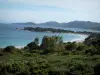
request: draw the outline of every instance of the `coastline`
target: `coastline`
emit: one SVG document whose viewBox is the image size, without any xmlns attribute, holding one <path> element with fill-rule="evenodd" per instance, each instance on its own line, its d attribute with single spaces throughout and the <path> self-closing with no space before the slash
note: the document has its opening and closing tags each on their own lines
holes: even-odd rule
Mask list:
<svg viewBox="0 0 100 75">
<path fill-rule="evenodd" d="M 68 41 L 62 41 L 66 43 L 69 42 L 73 42 L 80 43 L 81 41 L 81 43 L 85 41 L 85 37 L 86 38 L 90 35 L 86 34 L 79 34 L 79 36 L 78 34 L 79 38 L 73 38 L 72 40 Z M 14 46 L 19 49 L 26 47 L 24 46 Z M 72 34 L 74 34 L 73 32 Z M 81 36 L 82 35 L 84 36 Z"/>
<path fill-rule="evenodd" d="M 85 33 L 65 33 L 65 37 L 67 34 L 74 34 L 78 36 L 77 38 L 72 37 L 72 39 L 69 40 L 63 40 L 63 42 L 67 43 L 66 42 L 74 42 L 74 41 L 78 43 L 80 42 L 83 42 L 85 39 L 86 38 L 91 35 L 90 34 L 85 34 Z M 23 42 L 24 44 L 20 45 L 20 43 L 18 45 L 12 45 L 12 46 L 15 46 L 15 48 L 21 49 L 21 48 L 24 48 L 27 44 L 26 44 Z M 2 47 L 2 46 L 0 48 L 4 48 L 7 47 L 7 46 L 4 46 Z M 9 46 L 9 45 L 8 46 Z"/>
<path fill-rule="evenodd" d="M 85 33 L 87 34 L 83 33 L 68 33 L 71 34 L 77 34 L 81 35 L 90 36 L 90 34 Z"/>
<path fill-rule="evenodd" d="M 86 34 L 76 33 L 69 33 L 72 34 L 78 34 L 79 38 L 73 38 L 72 40 L 68 41 L 64 41 L 65 43 L 68 42 L 78 42 L 76 43 L 84 42 L 85 41 L 85 37 L 86 39 L 89 35 L 90 37 L 90 34 Z M 84 36 L 81 36 L 82 35 Z"/>
</svg>

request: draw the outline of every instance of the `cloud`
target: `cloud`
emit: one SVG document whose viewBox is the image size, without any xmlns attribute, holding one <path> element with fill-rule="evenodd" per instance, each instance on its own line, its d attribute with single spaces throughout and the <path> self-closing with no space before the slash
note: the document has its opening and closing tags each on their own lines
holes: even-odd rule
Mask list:
<svg viewBox="0 0 100 75">
<path fill-rule="evenodd" d="M 99 20 L 100 14 L 99 16 L 100 10 L 100 0 L 0 0 L 0 12 L 1 10 L 0 15 L 1 13 L 0 17 L 0 21 L 11 22 L 17 22 L 21 21 L 23 22 L 30 21 L 35 22 L 33 21 L 39 22 L 52 21 L 50 20 L 61 22 L 65 22 L 75 20 L 84 20 L 95 21 L 100 22 L 100 18 Z"/>
<path fill-rule="evenodd" d="M 0 1 L 0 9 L 6 9 L 19 10 L 25 10 L 29 11 L 27 10 L 40 11 L 60 11 L 58 12 L 67 11 L 65 9 L 60 7 L 48 5 L 38 4 L 39 5 L 35 4 L 34 5 L 34 1 L 33 3 L 21 0 L 17 1 L 15 0 L 9 0 L 7 1 L 3 2 L 5 1 Z"/>
<path fill-rule="evenodd" d="M 9 10 L 2 10 L 2 12 L 0 12 L 0 14 L 3 14 L 1 15 L 0 16 L 1 21 L 10 22 L 29 22 L 27 21 L 31 22 L 29 21 L 34 22 L 38 22 L 38 23 L 42 22 L 51 21 L 66 22 L 76 20 L 84 20 L 89 21 L 87 20 L 94 21 L 100 21 L 98 16 L 100 15 L 98 14 L 94 15 L 90 13 L 78 12 L 74 14 L 72 13 L 74 12 L 61 12 L 51 11 L 47 12 L 43 11 L 37 12 L 39 11 L 31 11 L 31 10 L 29 11 L 25 10 L 24 11 L 22 10 L 17 11 L 19 10 L 13 10 L 15 11 L 11 10 L 7 11 Z"/>
<path fill-rule="evenodd" d="M 100 8 L 100 0 L 60 0 L 62 1 L 58 0 L 60 1 L 56 0 L 8 0 L 9 3 L 12 3 L 17 4 L 15 3 L 20 4 L 33 5 L 42 5 L 53 6 L 63 8 L 76 10 L 77 12 L 77 10 L 84 11 L 95 10 Z"/>
</svg>

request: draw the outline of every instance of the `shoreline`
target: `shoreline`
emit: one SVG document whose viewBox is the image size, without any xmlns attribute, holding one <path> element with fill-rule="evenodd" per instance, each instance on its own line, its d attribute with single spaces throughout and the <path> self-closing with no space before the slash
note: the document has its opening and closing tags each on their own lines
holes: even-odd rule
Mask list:
<svg viewBox="0 0 100 75">
<path fill-rule="evenodd" d="M 90 36 L 91 34 L 79 33 L 66 33 L 69 34 L 77 34 L 81 35 Z"/>
<path fill-rule="evenodd" d="M 87 37 L 91 35 L 89 34 L 87 34 L 83 33 L 85 34 L 81 33 L 83 34 L 79 33 L 68 33 L 71 34 L 78 34 L 79 38 L 75 38 L 69 41 L 64 41 L 65 43 L 68 42 L 74 42 L 79 43 L 82 42 L 80 43 L 84 42 Z M 81 36 L 82 35 L 84 36 Z"/>
<path fill-rule="evenodd" d="M 64 40 L 66 41 L 62 41 L 65 43 L 70 42 L 74 42 L 75 40 L 76 43 L 83 42 L 85 39 L 86 38 L 89 36 L 90 36 L 90 34 L 80 33 L 65 33 L 68 34 L 76 34 L 80 37 L 78 38 L 74 38 L 69 41 Z M 14 47 L 20 49 L 25 47 L 25 45 L 21 45 L 23 46 L 19 45 Z M 0 47 L 1 48 L 6 48 L 4 47 Z M 7 46 L 6 45 L 6 47 L 7 47 Z"/>
<path fill-rule="evenodd" d="M 79 38 L 75 38 L 69 41 L 63 41 L 64 43 L 71 42 L 81 43 L 85 41 L 85 37 L 86 38 L 90 35 L 84 34 L 79 34 Z M 14 46 L 19 49 L 26 47 L 24 46 Z M 80 36 L 83 35 L 85 36 Z M 73 32 L 72 34 L 74 34 Z"/>
</svg>

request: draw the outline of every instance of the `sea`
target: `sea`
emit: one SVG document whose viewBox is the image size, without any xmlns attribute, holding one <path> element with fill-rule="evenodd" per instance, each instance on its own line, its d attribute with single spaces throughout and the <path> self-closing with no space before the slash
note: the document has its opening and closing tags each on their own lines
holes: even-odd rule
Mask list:
<svg viewBox="0 0 100 75">
<path fill-rule="evenodd" d="M 63 33 L 56 33 L 42 32 L 33 32 L 29 31 L 25 30 L 27 31 L 23 30 L 19 30 L 15 28 L 17 28 L 22 29 L 20 28 L 29 27 L 38 27 L 53 28 L 64 29 L 68 30 L 79 31 L 92 31 L 96 32 L 93 30 L 82 29 L 74 28 L 67 28 L 59 27 L 45 26 L 40 26 L 36 25 L 38 26 L 34 25 L 24 25 L 10 24 L 0 24 L 0 48 L 4 48 L 4 47 L 13 45 L 14 46 L 18 48 L 26 46 L 27 44 L 31 42 L 37 37 L 39 38 L 39 41 L 41 45 L 42 39 L 44 36 L 61 36 L 62 37 L 64 42 L 68 42 L 79 41 L 83 41 L 86 37 L 87 39 L 88 35 L 78 34 Z"/>
</svg>

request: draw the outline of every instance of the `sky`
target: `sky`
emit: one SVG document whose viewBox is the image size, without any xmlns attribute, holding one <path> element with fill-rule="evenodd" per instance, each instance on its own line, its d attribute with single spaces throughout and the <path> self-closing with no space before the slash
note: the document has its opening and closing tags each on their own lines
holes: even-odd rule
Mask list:
<svg viewBox="0 0 100 75">
<path fill-rule="evenodd" d="M 100 22 L 100 0 L 0 0 L 0 22 L 3 23 L 7 23 L 24 22 L 31 22 L 40 23 L 49 21 L 66 22 L 77 20 L 82 21 L 87 21 Z"/>
</svg>

